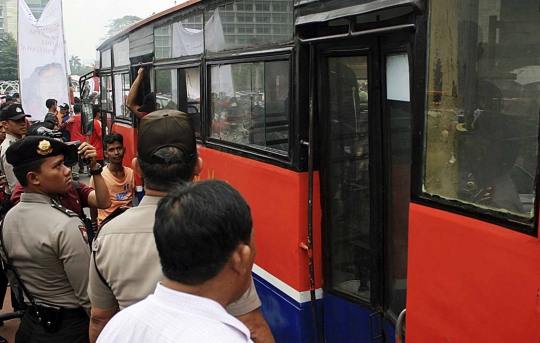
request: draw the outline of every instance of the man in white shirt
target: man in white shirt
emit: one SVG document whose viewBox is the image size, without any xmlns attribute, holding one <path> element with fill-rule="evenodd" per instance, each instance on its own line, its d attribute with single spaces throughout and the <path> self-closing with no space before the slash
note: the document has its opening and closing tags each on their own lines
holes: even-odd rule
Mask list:
<svg viewBox="0 0 540 343">
<path fill-rule="evenodd" d="M 173 342 L 251 342 L 249 329 L 240 321 L 226 312 L 225 307 L 240 298 L 251 285 L 251 272 L 256 252 L 253 236 L 252 220 L 249 206 L 239 192 L 225 182 L 217 180 L 206 180 L 201 182 L 183 184 L 163 198 L 158 205 L 154 230 L 156 244 L 165 278 L 157 287 L 154 293 L 142 301 L 125 309 L 114 316 L 99 336 L 98 342 L 166 343 Z"/>
</svg>

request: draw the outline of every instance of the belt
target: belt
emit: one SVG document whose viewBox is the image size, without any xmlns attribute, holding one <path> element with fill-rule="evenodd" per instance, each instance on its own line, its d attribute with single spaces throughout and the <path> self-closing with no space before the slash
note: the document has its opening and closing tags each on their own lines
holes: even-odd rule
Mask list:
<svg viewBox="0 0 540 343">
<path fill-rule="evenodd" d="M 81 318 L 88 317 L 88 315 L 84 308 L 80 307 L 78 308 L 72 309 L 64 308 L 62 317 L 63 319 L 74 318 Z M 31 305 L 27 305 L 27 309 L 25 313 L 36 319 L 38 318 L 36 315 L 36 309 L 35 307 Z"/>
</svg>

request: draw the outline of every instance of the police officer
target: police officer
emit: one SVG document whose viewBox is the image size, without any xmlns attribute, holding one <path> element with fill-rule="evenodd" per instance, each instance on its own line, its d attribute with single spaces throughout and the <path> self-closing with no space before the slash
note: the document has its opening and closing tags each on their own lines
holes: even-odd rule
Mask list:
<svg viewBox="0 0 540 343">
<path fill-rule="evenodd" d="M 77 214 L 58 204 L 54 199 L 56 195 L 66 193 L 72 185 L 70 169 L 64 165 L 64 159 L 68 149 L 67 145 L 61 142 L 47 137 L 30 136 L 21 139 L 10 146 L 6 152 L 7 161 L 14 167 L 15 176 L 24 188 L 21 200 L 6 216 L 3 228 L 3 241 L 5 250 L 20 275 L 22 282 L 38 306 L 29 305 L 16 334 L 16 342 L 88 342 L 89 309 L 90 305 L 87 293 L 88 273 L 90 258 L 87 233 L 84 225 Z M 85 159 L 90 159 L 90 168 L 95 173 L 99 173 L 101 166 L 95 162 L 95 150 L 87 151 L 83 149 L 81 153 Z M 12 285 L 18 283 L 12 274 L 8 276 Z M 55 332 L 48 321 L 58 328 Z M 47 316 L 47 320 L 43 320 L 44 312 Z M 45 313 L 45 305 L 49 309 Z"/>
</svg>

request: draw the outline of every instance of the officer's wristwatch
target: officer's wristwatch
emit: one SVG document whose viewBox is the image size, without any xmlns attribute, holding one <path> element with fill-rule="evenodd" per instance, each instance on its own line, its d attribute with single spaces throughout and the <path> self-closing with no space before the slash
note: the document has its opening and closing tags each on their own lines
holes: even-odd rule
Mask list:
<svg viewBox="0 0 540 343">
<path fill-rule="evenodd" d="M 97 163 L 98 168 L 94 170 L 95 169 L 90 169 L 90 175 L 98 175 L 102 173 L 103 169 L 104 168 L 100 165 L 102 164 Z"/>
</svg>

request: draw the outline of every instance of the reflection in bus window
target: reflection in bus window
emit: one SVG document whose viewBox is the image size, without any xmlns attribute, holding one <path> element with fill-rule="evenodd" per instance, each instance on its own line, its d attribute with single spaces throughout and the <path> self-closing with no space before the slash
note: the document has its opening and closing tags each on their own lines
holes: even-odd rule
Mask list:
<svg viewBox="0 0 540 343">
<path fill-rule="evenodd" d="M 206 51 L 215 52 L 242 47 L 254 46 L 272 43 L 285 42 L 292 39 L 293 29 L 293 7 L 292 0 L 268 1 L 240 0 L 220 7 L 211 11 L 205 12 L 205 45 Z"/>
<path fill-rule="evenodd" d="M 188 68 L 184 69 L 168 69 L 156 70 L 156 105 L 157 109 L 175 109 L 187 113 L 192 120 L 197 132 L 200 132 L 200 72 L 199 68 Z"/>
<path fill-rule="evenodd" d="M 540 19 L 537 2 L 519 1 L 519 7 L 512 2 L 498 0 L 459 0 L 454 2 L 434 1 L 430 14 L 431 20 L 426 113 L 427 144 L 424 187 L 426 192 L 449 199 L 455 199 L 486 208 L 532 217 L 533 213 L 534 176 L 537 166 L 538 119 L 540 98 L 540 66 L 538 62 Z"/>
<path fill-rule="evenodd" d="M 261 146 L 270 150 L 283 151 L 288 151 L 289 137 L 289 61 L 279 61 L 277 62 L 268 62 L 246 63 L 216 66 L 211 66 L 211 112 L 212 118 L 211 137 L 240 144 Z"/>
<path fill-rule="evenodd" d="M 132 115 L 131 111 L 127 108 L 126 103 L 127 98 L 129 94 L 130 86 L 129 78 L 129 74 L 125 73 L 126 74 L 118 74 L 114 75 L 115 87 L 115 110 L 116 118 L 130 119 Z"/>
</svg>

